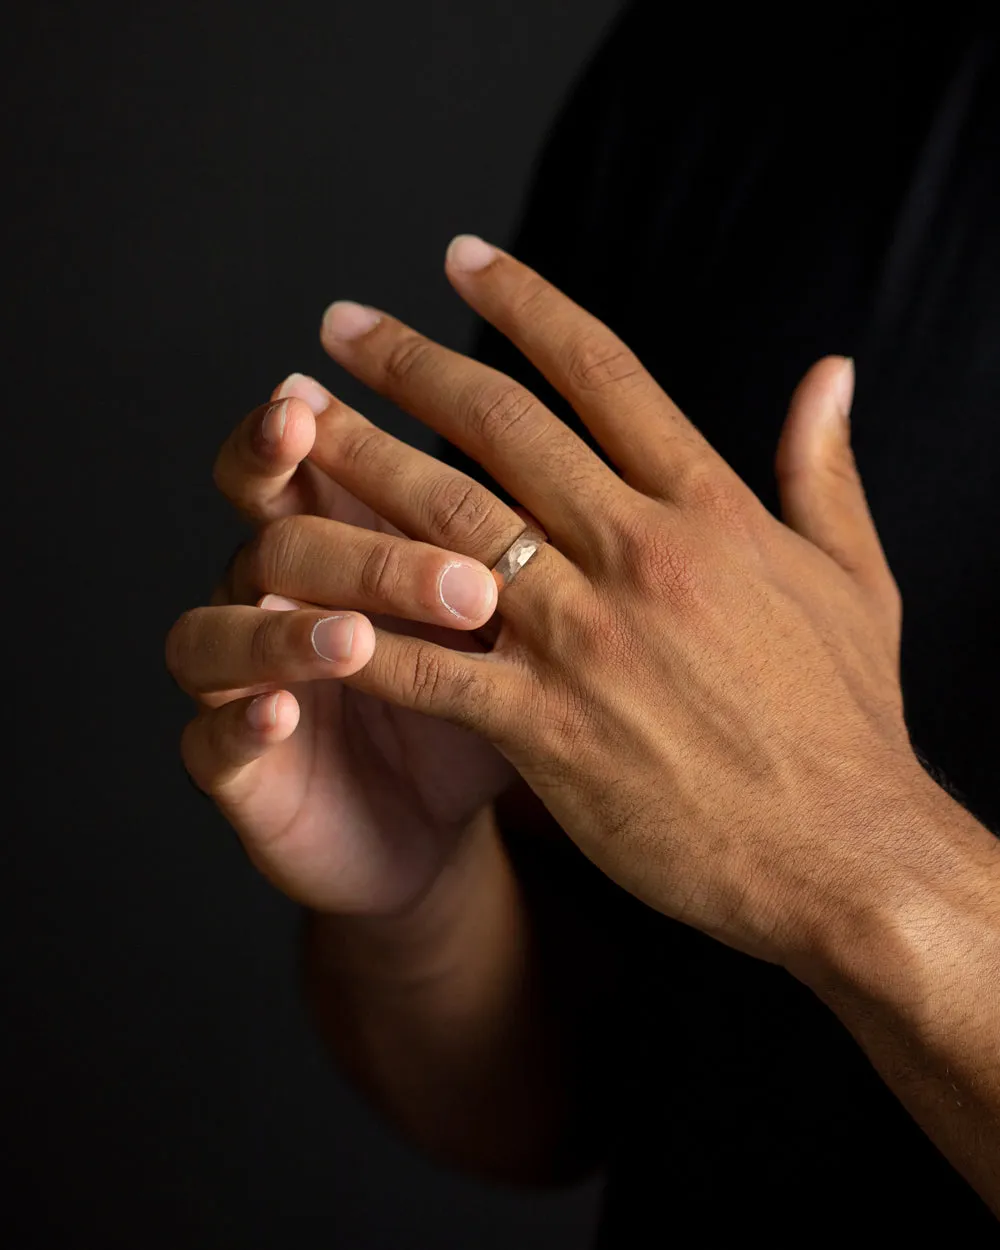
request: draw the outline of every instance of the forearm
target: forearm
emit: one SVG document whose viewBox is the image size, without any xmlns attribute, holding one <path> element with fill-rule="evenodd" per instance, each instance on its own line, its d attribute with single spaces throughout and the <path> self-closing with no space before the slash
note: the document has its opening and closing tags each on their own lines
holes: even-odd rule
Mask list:
<svg viewBox="0 0 1000 1250">
<path fill-rule="evenodd" d="M 840 931 L 822 963 L 802 976 L 850 1030 L 884 1080 L 946 1157 L 1000 1217 L 1000 843 L 942 791 L 913 832 L 916 844 L 937 845 L 928 828 L 949 848 L 940 861 L 930 854 L 920 872 L 909 869 L 887 893 L 883 906 L 870 911 L 867 924 L 852 917 Z"/>
<path fill-rule="evenodd" d="M 323 1036 L 350 1077 L 411 1141 L 451 1165 L 504 1179 L 524 1182 L 557 1179 L 563 1167 L 570 1095 L 554 1006 L 545 990 L 536 938 L 524 895 L 505 851 L 491 808 L 477 817 L 456 858 L 413 914 L 389 921 L 312 915 L 308 918 L 305 951 L 307 993 Z"/>
</svg>

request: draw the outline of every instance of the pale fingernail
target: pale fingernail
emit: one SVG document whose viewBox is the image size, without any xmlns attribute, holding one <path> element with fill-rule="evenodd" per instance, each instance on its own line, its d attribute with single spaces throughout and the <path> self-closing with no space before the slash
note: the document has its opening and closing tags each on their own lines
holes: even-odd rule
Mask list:
<svg viewBox="0 0 1000 1250">
<path fill-rule="evenodd" d="M 483 269 L 493 261 L 498 254 L 497 250 L 478 236 L 467 234 L 456 235 L 449 245 L 446 254 L 446 263 L 454 269 L 465 272 L 473 272 Z"/>
<path fill-rule="evenodd" d="M 381 319 L 381 314 L 369 307 L 349 301 L 335 301 L 326 310 L 323 316 L 323 329 L 330 337 L 343 341 L 349 341 L 360 337 L 374 328 Z"/>
<path fill-rule="evenodd" d="M 307 403 L 314 415 L 319 415 L 326 410 L 330 403 L 330 395 L 313 379 L 300 373 L 294 372 L 287 377 L 279 389 L 278 394 L 279 398 L 297 397 Z"/>
<path fill-rule="evenodd" d="M 469 620 L 481 618 L 493 606 L 496 583 L 491 575 L 473 566 L 459 563 L 453 563 L 446 566 L 441 575 L 438 587 L 440 599 L 446 608 L 455 615 Z"/>
<path fill-rule="evenodd" d="M 350 659 L 355 625 L 354 616 L 336 616 L 323 619 L 317 622 L 312 631 L 312 644 L 317 654 L 323 659 L 342 662 Z"/>
<path fill-rule="evenodd" d="M 280 442 L 285 427 L 287 412 L 287 401 L 271 406 L 264 413 L 261 423 L 261 435 L 266 442 L 273 445 Z"/>
<path fill-rule="evenodd" d="M 274 611 L 282 611 L 297 610 L 299 605 L 295 602 L 289 599 L 279 595 L 268 593 L 259 601 L 258 606 L 263 609 Z"/>
<path fill-rule="evenodd" d="M 837 378 L 835 390 L 839 413 L 845 422 L 849 423 L 855 387 L 855 368 L 853 358 L 847 357 L 843 366 Z"/>
<path fill-rule="evenodd" d="M 276 709 L 278 698 L 280 692 L 270 692 L 257 696 L 248 706 L 246 712 L 246 719 L 251 728 L 257 731 L 261 731 L 276 724 Z"/>
</svg>

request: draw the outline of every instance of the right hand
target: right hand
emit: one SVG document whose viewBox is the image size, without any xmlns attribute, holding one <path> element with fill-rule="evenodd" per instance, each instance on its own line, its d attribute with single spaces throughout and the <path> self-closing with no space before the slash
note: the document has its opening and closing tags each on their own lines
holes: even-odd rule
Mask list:
<svg viewBox="0 0 1000 1250">
<path fill-rule="evenodd" d="M 471 652 L 485 649 L 468 633 L 488 621 L 497 606 L 496 584 L 486 564 L 432 545 L 471 530 L 484 557 L 496 560 L 525 522 L 469 477 L 456 483 L 456 473 L 413 447 L 402 453 L 422 470 L 422 531 L 408 537 L 362 501 L 389 443 L 397 460 L 403 446 L 309 379 L 293 374 L 266 405 L 251 413 L 224 443 L 214 469 L 218 487 L 258 528 L 257 537 L 239 552 L 212 603 L 183 614 L 167 635 L 167 665 L 180 686 L 202 705 L 182 735 L 182 757 L 194 782 L 212 797 L 238 833 L 251 860 L 266 877 L 298 903 L 328 913 L 386 916 L 403 914 L 428 892 L 476 813 L 500 794 L 517 775 L 492 745 L 468 730 L 376 699 L 337 681 L 365 666 L 376 644 L 372 624 Z M 444 569 L 458 563 L 480 576 L 481 600 L 466 619 L 447 609 L 438 589 Z M 347 659 L 325 659 L 314 646 L 331 614 L 325 603 L 355 626 Z"/>
</svg>

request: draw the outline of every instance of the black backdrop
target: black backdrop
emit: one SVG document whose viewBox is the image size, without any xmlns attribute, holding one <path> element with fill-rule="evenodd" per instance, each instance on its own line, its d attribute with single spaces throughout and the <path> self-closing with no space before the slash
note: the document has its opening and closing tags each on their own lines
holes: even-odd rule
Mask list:
<svg viewBox="0 0 1000 1250">
<path fill-rule="evenodd" d="M 5 418 L 13 439 L 5 610 L 13 626 L 4 719 L 10 769 L 2 847 L 5 1173 L 13 1200 L 3 1205 L 0 1244 L 121 1247 L 546 1247 L 585 1246 L 597 1188 L 547 1198 L 494 1191 L 441 1174 L 378 1125 L 332 1072 L 305 1024 L 294 984 L 294 911 L 248 868 L 228 827 L 183 779 L 176 742 L 188 709 L 162 669 L 162 635 L 183 608 L 203 601 L 241 529 L 211 488 L 210 465 L 226 430 L 292 369 L 317 373 L 349 401 L 414 438 L 418 430 L 322 358 L 316 336 L 321 309 L 340 296 L 378 303 L 453 346 L 469 347 L 474 321 L 441 272 L 446 241 L 460 229 L 508 242 L 534 158 L 560 100 L 620 6 L 612 0 L 367 3 L 241 0 L 77 4 L 22 1 L 1 81 L 8 131 L 3 200 L 7 215 Z"/>
</svg>

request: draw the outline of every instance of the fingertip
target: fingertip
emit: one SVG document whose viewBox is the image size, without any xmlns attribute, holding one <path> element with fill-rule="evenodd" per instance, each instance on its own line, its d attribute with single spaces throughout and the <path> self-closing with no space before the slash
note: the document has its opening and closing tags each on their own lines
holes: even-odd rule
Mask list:
<svg viewBox="0 0 1000 1250">
<path fill-rule="evenodd" d="M 343 300 L 336 300 L 327 307 L 322 316 L 320 330 L 320 339 L 325 349 L 333 354 L 337 349 L 367 335 L 382 321 L 382 313 L 377 309 L 353 301 Z"/>
<path fill-rule="evenodd" d="M 835 445 L 849 435 L 849 415 L 854 389 L 854 358 L 829 354 L 815 362 L 802 377 L 793 393 L 776 452 L 775 468 L 779 476 L 823 466 L 831 452 L 831 435 Z"/>
<path fill-rule="evenodd" d="M 849 424 L 855 388 L 856 372 L 853 357 L 844 357 L 840 359 L 835 385 L 835 391 L 836 401 L 842 418 L 845 424 Z"/>
<path fill-rule="evenodd" d="M 266 454 L 278 451 L 283 440 L 288 417 L 289 403 L 288 399 L 266 405 L 256 429 L 260 450 Z"/>
<path fill-rule="evenodd" d="M 245 715 L 246 723 L 255 735 L 275 741 L 283 740 L 297 727 L 300 711 L 297 700 L 289 691 L 280 690 L 263 693 L 252 699 L 246 707 Z"/>
<path fill-rule="evenodd" d="M 318 416 L 328 408 L 332 401 L 332 394 L 313 378 L 298 372 L 293 372 L 272 392 L 272 399 L 297 398 L 306 404 L 314 416 Z"/>
<path fill-rule="evenodd" d="M 337 676 L 349 676 L 368 663 L 374 651 L 375 639 L 374 629 L 370 621 L 360 613 L 346 612 L 332 616 L 322 617 L 315 621 L 311 633 L 311 640 L 314 651 L 321 660 L 336 664 L 338 669 Z"/>
<path fill-rule="evenodd" d="M 454 628 L 479 628 L 492 616 L 497 605 L 499 590 L 495 575 L 484 564 L 468 559 L 448 562 L 439 574 L 437 586 L 438 598 L 449 619 L 443 622 Z"/>
<path fill-rule="evenodd" d="M 350 661 L 351 667 L 350 671 L 355 672 L 364 667 L 371 659 L 375 649 L 375 632 L 373 626 L 366 616 L 358 615 L 356 619 Z"/>
<path fill-rule="evenodd" d="M 250 420 L 247 440 L 252 459 L 247 468 L 254 473 L 264 470 L 268 477 L 291 471 L 309 455 L 315 441 L 315 419 L 306 402 L 296 398 L 286 398 L 267 405 Z"/>
<path fill-rule="evenodd" d="M 469 234 L 458 234 L 452 238 L 446 250 L 445 257 L 446 270 L 461 276 L 480 272 L 494 262 L 500 254 L 498 249 L 477 235 Z"/>
<path fill-rule="evenodd" d="M 270 611 L 287 611 L 298 610 L 300 605 L 296 602 L 283 596 L 271 593 L 266 593 L 258 601 L 256 606 L 262 609 Z"/>
<path fill-rule="evenodd" d="M 855 384 L 855 365 L 853 357 L 841 355 L 829 355 L 820 359 L 807 371 L 799 385 L 794 398 L 800 402 L 804 401 L 818 407 L 822 405 L 826 412 L 846 420 L 849 416 L 853 400 Z"/>
</svg>

